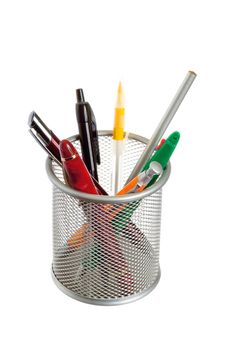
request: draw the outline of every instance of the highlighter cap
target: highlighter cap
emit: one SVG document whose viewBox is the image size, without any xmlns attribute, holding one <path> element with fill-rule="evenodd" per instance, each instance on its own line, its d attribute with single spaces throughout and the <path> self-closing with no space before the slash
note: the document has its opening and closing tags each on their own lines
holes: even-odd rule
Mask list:
<svg viewBox="0 0 233 350">
<path fill-rule="evenodd" d="M 179 141 L 180 137 L 180 134 L 177 130 L 170 135 L 162 145 L 160 149 L 156 152 L 155 153 L 153 157 L 154 159 L 152 160 L 159 162 L 161 165 L 163 169 L 165 169 L 169 160 L 171 157 Z"/>
<path fill-rule="evenodd" d="M 172 148 L 173 147 L 174 147 L 174 149 L 179 141 L 180 137 L 180 133 L 177 131 L 174 132 L 170 135 L 169 136 L 166 140 L 166 142 L 170 144 Z"/>
<path fill-rule="evenodd" d="M 150 166 L 151 162 L 155 161 L 161 164 L 162 168 L 165 169 L 169 160 L 173 153 L 179 141 L 180 137 L 180 133 L 177 131 L 176 131 L 172 133 L 161 146 L 153 155 L 147 162 L 143 170 L 147 170 Z"/>
</svg>

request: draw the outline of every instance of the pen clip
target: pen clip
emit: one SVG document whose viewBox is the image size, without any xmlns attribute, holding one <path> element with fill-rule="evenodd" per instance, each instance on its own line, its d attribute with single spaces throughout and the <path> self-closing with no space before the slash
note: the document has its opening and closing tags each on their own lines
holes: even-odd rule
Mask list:
<svg viewBox="0 0 233 350">
<path fill-rule="evenodd" d="M 49 155 L 58 165 L 62 166 L 62 164 L 57 160 L 49 149 L 48 150 L 47 144 L 46 142 L 36 130 L 32 128 L 30 128 L 29 131 L 31 134 L 42 148 L 46 149 L 45 150 Z"/>
<path fill-rule="evenodd" d="M 88 105 L 90 109 L 91 121 L 91 131 L 92 135 L 93 151 L 93 155 L 95 158 L 98 165 L 100 165 L 101 162 L 100 157 L 100 152 L 99 147 L 98 136 L 96 122 L 94 114 L 90 106 L 91 105 Z"/>
</svg>

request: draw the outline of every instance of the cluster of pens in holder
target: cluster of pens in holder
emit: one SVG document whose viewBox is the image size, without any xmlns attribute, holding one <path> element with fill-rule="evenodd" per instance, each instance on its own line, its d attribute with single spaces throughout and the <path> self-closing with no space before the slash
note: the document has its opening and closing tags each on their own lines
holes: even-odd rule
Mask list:
<svg viewBox="0 0 233 350">
<path fill-rule="evenodd" d="M 81 301 L 94 304 L 107 305 L 121 304 L 135 300 L 149 293 L 157 284 L 160 277 L 159 256 L 162 188 L 170 175 L 170 163 L 161 177 L 154 185 L 140 193 L 130 194 L 122 196 L 99 196 L 75 191 L 65 184 L 61 167 L 55 162 L 48 158 L 47 163 L 47 173 L 54 186 L 53 191 L 53 256 L 52 273 L 57 286 L 66 294 Z M 112 145 L 112 131 L 101 131 L 99 135 L 99 144 L 102 157 L 101 164 L 98 168 L 99 182 L 108 193 L 111 187 Z M 148 142 L 146 138 L 133 134 L 129 134 L 124 153 L 122 177 L 125 181 Z M 69 138 L 80 151 L 80 145 L 77 137 Z"/>
</svg>

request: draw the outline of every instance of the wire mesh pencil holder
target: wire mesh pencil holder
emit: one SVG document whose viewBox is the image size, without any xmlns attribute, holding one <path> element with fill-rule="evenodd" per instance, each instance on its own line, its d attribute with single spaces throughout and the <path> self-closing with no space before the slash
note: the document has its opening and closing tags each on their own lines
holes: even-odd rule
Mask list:
<svg viewBox="0 0 233 350">
<path fill-rule="evenodd" d="M 162 193 L 162 188 L 170 174 L 170 163 L 159 180 L 154 185 L 140 193 L 130 194 L 122 196 L 102 196 L 92 195 L 76 191 L 65 185 L 61 167 L 48 157 L 46 165 L 48 175 L 53 184 L 53 252 L 52 275 L 57 286 L 66 294 L 80 301 L 93 304 L 106 305 L 122 304 L 139 299 L 154 289 L 160 279 L 159 254 Z M 99 142 L 101 158 L 101 164 L 98 168 L 99 182 L 108 193 L 111 187 L 112 151 L 112 131 L 100 131 L 99 136 Z M 124 183 L 144 149 L 147 139 L 134 134 L 130 134 L 126 142 L 122 168 L 123 172 L 122 179 Z M 81 154 L 78 136 L 74 136 L 70 139 Z"/>
</svg>

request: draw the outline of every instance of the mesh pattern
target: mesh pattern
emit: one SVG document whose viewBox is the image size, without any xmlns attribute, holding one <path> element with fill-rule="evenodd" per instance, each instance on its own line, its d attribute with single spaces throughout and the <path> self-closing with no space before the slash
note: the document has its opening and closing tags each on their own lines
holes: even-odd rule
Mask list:
<svg viewBox="0 0 233 350">
<path fill-rule="evenodd" d="M 54 187 L 53 196 L 53 270 L 58 281 L 76 295 L 83 298 L 87 298 L 95 300 L 118 299 L 145 291 L 155 283 L 159 276 L 159 254 L 160 232 L 161 206 L 162 194 L 161 190 L 141 200 L 128 203 L 112 204 L 103 204 L 86 202 L 73 197 Z M 111 189 L 111 161 L 112 157 L 111 146 L 111 137 L 105 136 L 99 136 L 101 159 L 101 164 L 98 169 L 100 183 L 107 192 Z M 123 163 L 123 181 L 125 181 L 144 148 L 144 144 L 135 140 L 129 139 L 126 146 Z M 53 171 L 59 179 L 64 182 L 61 168 L 53 162 Z M 80 152 L 79 143 L 74 142 L 75 145 Z"/>
</svg>

